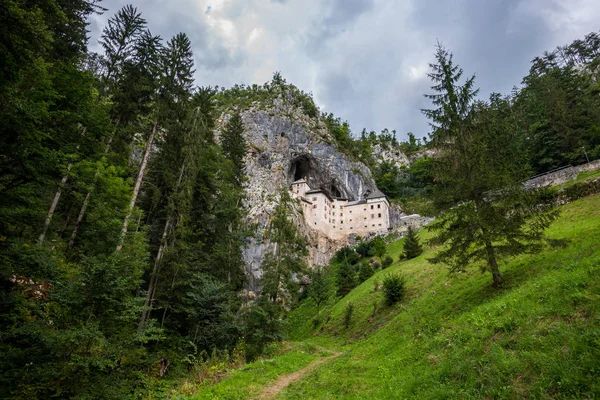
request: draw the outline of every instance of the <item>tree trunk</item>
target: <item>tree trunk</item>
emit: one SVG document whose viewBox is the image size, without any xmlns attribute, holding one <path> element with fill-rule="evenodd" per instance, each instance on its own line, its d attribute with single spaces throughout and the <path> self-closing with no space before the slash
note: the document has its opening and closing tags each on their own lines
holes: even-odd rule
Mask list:
<svg viewBox="0 0 600 400">
<path fill-rule="evenodd" d="M 43 244 L 47 231 L 52 219 L 56 207 L 61 196 L 63 187 L 66 183 L 68 179 L 68 173 L 72 167 L 72 163 L 69 163 L 67 167 L 67 171 L 62 178 L 59 186 L 56 192 L 44 223 L 43 229 L 38 239 L 40 247 Z"/>
<path fill-rule="evenodd" d="M 500 273 L 498 265 L 496 258 L 495 251 L 492 244 L 489 240 L 485 240 L 485 246 L 488 258 L 488 265 L 492 274 L 493 278 L 493 287 L 497 288 L 501 286 L 503 282 L 503 279 Z"/>
<path fill-rule="evenodd" d="M 73 228 L 72 234 L 68 246 L 69 248 L 73 246 L 79 227 L 83 219 L 90 200 L 91 195 L 91 191 L 88 191 L 84 200 L 81 207 L 78 217 L 75 224 Z M 105 149 L 105 156 L 109 152 L 111 143 L 112 141 L 112 137 L 109 139 Z M 99 174 L 99 170 L 97 168 L 94 176 L 94 180 L 93 187 L 97 184 L 95 182 Z M 117 122 L 118 125 L 118 119 Z"/>
<path fill-rule="evenodd" d="M 147 292 L 143 310 L 138 327 L 138 332 L 141 332 L 149 315 L 149 308 L 154 298 L 156 282 L 158 273 L 160 268 L 160 263 L 166 247 L 166 239 L 168 234 L 168 230 L 170 225 L 170 219 L 168 218 L 165 224 L 159 248 L 152 271 L 150 276 L 150 280 Z"/>
<path fill-rule="evenodd" d="M 171 216 L 168 214 L 167 220 L 162 234 L 159 247 L 153 268 L 147 293 L 141 318 L 139 323 L 138 330 L 140 332 L 142 331 L 146 321 L 149 317 L 150 313 L 150 307 L 154 299 L 158 273 L 160 269 L 160 263 L 164 254 L 164 252 L 167 246 L 167 239 L 168 233 L 171 223 Z M 179 178 L 177 182 L 175 192 L 181 184 L 186 165 L 182 165 Z"/>
<path fill-rule="evenodd" d="M 54 212 L 62 193 L 62 190 L 68 179 L 68 176 L 73 164 L 69 163 L 67 167 L 67 171 L 63 177 L 52 202 L 46 219 L 44 225 L 42 232 L 39 237 L 39 245 L 41 246 L 44 242 L 47 231 L 52 219 Z M 87 127 L 83 127 L 81 134 L 84 138 L 87 132 Z M 76 147 L 76 151 L 78 151 L 80 147 L 80 143 Z"/>
<path fill-rule="evenodd" d="M 115 250 L 118 251 L 123 247 L 123 241 L 128 229 L 128 224 L 140 190 L 151 151 L 154 138 L 157 129 L 158 121 L 159 120 L 155 119 L 152 131 L 146 143 L 144 155 L 140 167 L 136 180 L 132 197 L 124 220 L 119 242 Z"/>
</svg>

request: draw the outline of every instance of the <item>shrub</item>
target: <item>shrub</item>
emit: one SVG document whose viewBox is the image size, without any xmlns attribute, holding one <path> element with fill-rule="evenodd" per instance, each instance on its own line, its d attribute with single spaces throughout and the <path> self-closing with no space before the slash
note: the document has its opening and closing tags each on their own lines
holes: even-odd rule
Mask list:
<svg viewBox="0 0 600 400">
<path fill-rule="evenodd" d="M 418 233 L 411 227 L 409 227 L 407 236 L 404 243 L 403 250 L 403 254 L 406 259 L 411 259 L 416 257 L 422 254 L 423 250 Z"/>
<path fill-rule="evenodd" d="M 343 247 L 335 253 L 334 258 L 333 256 L 333 261 L 338 262 L 346 262 L 353 265 L 358 263 L 360 257 L 352 248 L 348 247 Z"/>
<path fill-rule="evenodd" d="M 392 305 L 398 302 L 403 298 L 405 291 L 405 279 L 401 276 L 397 274 L 390 274 L 385 277 L 382 285 L 385 298 L 388 305 Z"/>
<path fill-rule="evenodd" d="M 347 262 L 344 262 L 338 266 L 336 273 L 337 294 L 340 296 L 344 296 L 350 292 L 356 285 L 356 267 Z"/>
<path fill-rule="evenodd" d="M 386 256 L 382 261 L 381 265 L 383 270 L 384 269 L 387 268 L 391 266 L 393 262 L 393 260 L 390 256 Z"/>
<path fill-rule="evenodd" d="M 352 303 L 348 303 L 345 310 L 344 315 L 344 326 L 347 330 L 348 329 L 352 321 L 353 314 L 354 310 L 354 306 Z"/>
<path fill-rule="evenodd" d="M 366 281 L 368 279 L 374 274 L 374 270 L 370 263 L 365 261 L 360 264 L 359 275 L 359 281 L 362 282 Z"/>
<path fill-rule="evenodd" d="M 381 258 L 386 254 L 387 250 L 385 242 L 382 237 L 378 237 L 373 240 L 371 245 L 372 247 L 372 255 L 376 256 L 380 258 Z"/>
</svg>

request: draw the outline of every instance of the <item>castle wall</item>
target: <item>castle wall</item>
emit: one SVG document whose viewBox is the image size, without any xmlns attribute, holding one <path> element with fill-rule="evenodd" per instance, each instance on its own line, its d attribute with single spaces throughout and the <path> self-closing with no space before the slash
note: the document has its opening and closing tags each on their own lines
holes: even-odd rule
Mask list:
<svg viewBox="0 0 600 400">
<path fill-rule="evenodd" d="M 321 191 L 311 191 L 307 183 L 302 180 L 292 183 L 291 193 L 301 201 L 305 220 L 310 227 L 323 233 L 332 239 L 344 239 L 351 234 L 364 235 L 372 233 L 387 233 L 390 226 L 390 218 L 389 203 L 385 197 L 352 202 L 342 199 L 331 199 Z"/>
</svg>

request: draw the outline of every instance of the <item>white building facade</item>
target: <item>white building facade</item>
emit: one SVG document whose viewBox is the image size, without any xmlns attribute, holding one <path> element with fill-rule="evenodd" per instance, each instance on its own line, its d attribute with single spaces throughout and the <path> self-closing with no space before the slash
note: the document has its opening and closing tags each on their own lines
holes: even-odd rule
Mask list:
<svg viewBox="0 0 600 400">
<path fill-rule="evenodd" d="M 384 234 L 388 232 L 390 227 L 390 220 L 389 215 L 390 205 L 385 195 L 377 190 L 373 193 L 367 195 L 365 199 L 355 201 L 339 198 L 333 198 L 321 190 L 312 190 L 305 179 L 301 179 L 292 183 L 290 190 L 293 196 L 300 200 L 306 223 L 314 229 L 320 231 L 335 240 L 343 239 L 352 234 L 363 236 L 372 233 Z"/>
</svg>

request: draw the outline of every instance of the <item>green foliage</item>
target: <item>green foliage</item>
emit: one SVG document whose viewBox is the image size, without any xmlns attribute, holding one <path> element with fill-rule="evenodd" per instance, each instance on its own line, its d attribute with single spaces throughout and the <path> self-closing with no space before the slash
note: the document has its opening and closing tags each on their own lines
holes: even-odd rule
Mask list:
<svg viewBox="0 0 600 400">
<path fill-rule="evenodd" d="M 357 284 L 356 274 L 357 270 L 356 266 L 351 264 L 347 262 L 341 262 L 337 267 L 336 274 L 336 278 L 337 294 L 342 297 L 349 293 Z"/>
<path fill-rule="evenodd" d="M 311 282 L 308 288 L 308 297 L 314 301 L 317 306 L 317 316 L 320 312 L 322 305 L 326 304 L 333 294 L 333 289 L 329 274 L 322 267 L 314 269 L 309 275 L 311 280 Z"/>
<path fill-rule="evenodd" d="M 402 300 L 405 294 L 405 281 L 404 277 L 398 274 L 389 274 L 384 277 L 382 284 L 383 291 L 385 299 L 387 304 L 391 306 Z"/>
<path fill-rule="evenodd" d="M 244 174 L 244 158 L 247 151 L 247 147 L 245 139 L 243 135 L 245 129 L 240 113 L 236 111 L 231 117 L 227 123 L 224 130 L 221 135 L 221 146 L 223 150 L 223 154 L 233 163 L 237 179 L 240 184 L 242 183 Z"/>
<path fill-rule="evenodd" d="M 409 227 L 406 238 L 404 242 L 403 251 L 403 257 L 407 259 L 411 259 L 416 257 L 422 254 L 423 250 L 422 246 L 420 243 L 420 238 L 417 231 L 410 227 Z"/>
<path fill-rule="evenodd" d="M 439 233 L 429 242 L 442 247 L 431 262 L 449 264 L 452 270 L 460 270 L 473 265 L 481 265 L 491 273 L 494 287 L 503 283 L 498 264 L 498 258 L 541 250 L 544 239 L 543 232 L 557 216 L 549 198 L 542 193 L 527 192 L 520 182 L 527 176 L 528 170 L 521 140 L 509 117 L 512 111 L 510 102 L 495 94 L 491 96 L 489 103 L 475 102 L 474 77 L 468 78 L 461 86 L 460 81 L 463 71 L 453 63 L 452 55 L 440 45 L 436 53 L 437 64 L 432 64 L 432 71 L 429 75 L 435 85 L 431 88 L 437 93 L 428 96 L 437 108 L 422 111 L 432 122 L 434 130 L 431 141 L 440 149 L 441 154 L 436 163 L 436 175 L 439 181 L 434 190 L 436 205 L 445 212 L 427 228 Z"/>
<path fill-rule="evenodd" d="M 388 255 L 382 261 L 381 265 L 382 269 L 385 269 L 389 267 L 393 264 L 393 258 Z"/>
<path fill-rule="evenodd" d="M 379 236 L 378 236 L 371 242 L 372 250 L 373 255 L 377 257 L 381 258 L 385 255 L 387 251 L 385 242 L 383 238 Z"/>
<path fill-rule="evenodd" d="M 358 282 L 361 283 L 365 281 L 371 277 L 374 273 L 375 272 L 370 262 L 366 261 L 361 262 L 360 265 L 358 275 Z"/>
<path fill-rule="evenodd" d="M 347 303 L 347 305 L 344 312 L 344 326 L 347 330 L 349 328 L 352 322 L 353 317 L 354 313 L 354 305 L 351 303 Z"/>
<path fill-rule="evenodd" d="M 339 263 L 345 262 L 354 265 L 358 263 L 360 259 L 360 257 L 354 249 L 346 246 L 337 251 L 332 258 L 332 261 Z"/>
</svg>

